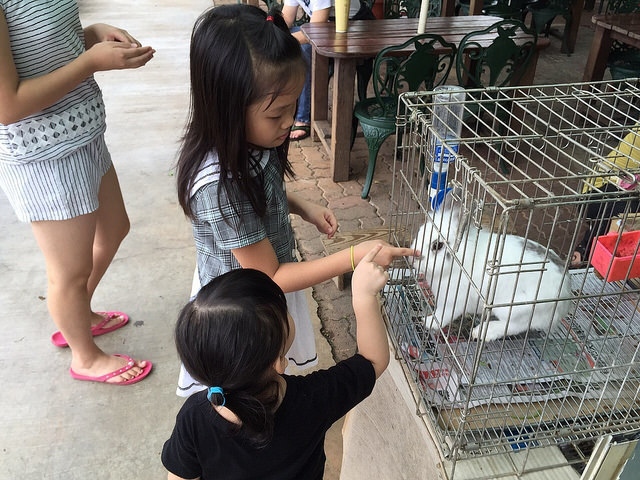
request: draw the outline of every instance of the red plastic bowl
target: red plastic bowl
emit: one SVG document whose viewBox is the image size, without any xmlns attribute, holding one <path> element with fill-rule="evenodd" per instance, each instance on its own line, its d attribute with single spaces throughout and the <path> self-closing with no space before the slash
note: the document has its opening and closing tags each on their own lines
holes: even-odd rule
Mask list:
<svg viewBox="0 0 640 480">
<path fill-rule="evenodd" d="M 594 247 L 591 263 L 598 272 L 609 282 L 623 280 L 630 278 L 640 277 L 640 249 L 638 245 L 640 242 L 640 231 L 633 231 L 629 232 L 624 232 L 620 235 L 616 232 L 609 233 L 608 235 L 598 237 Z"/>
</svg>

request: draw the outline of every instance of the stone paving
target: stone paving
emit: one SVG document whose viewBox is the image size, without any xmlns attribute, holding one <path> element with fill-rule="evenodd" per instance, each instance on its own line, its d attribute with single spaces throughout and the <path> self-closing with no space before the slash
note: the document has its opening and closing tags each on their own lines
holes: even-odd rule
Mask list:
<svg viewBox="0 0 640 480">
<path fill-rule="evenodd" d="M 366 172 L 368 154 L 364 138 L 359 136 L 356 140 L 351 156 L 350 181 L 334 183 L 330 177 L 329 160 L 322 144 L 308 139 L 290 144 L 290 159 L 297 177 L 288 183 L 288 188 L 309 200 L 326 205 L 333 210 L 338 219 L 340 232 L 348 232 L 360 229 L 383 226 L 390 207 L 395 136 L 392 135 L 380 149 L 374 179 L 369 198 L 365 200 L 360 198 Z M 355 353 L 355 320 L 351 305 L 351 296 L 349 287 L 342 291 L 337 289 L 335 282 L 330 280 L 313 287 L 313 295 L 318 304 L 318 314 L 322 323 L 322 333 L 330 343 L 334 359 L 339 362 Z M 593 33 L 591 18 L 594 12 L 584 11 L 575 52 L 570 56 L 560 53 L 561 39 L 553 34 L 560 34 L 563 25 L 561 20 L 557 28 L 552 28 L 551 45 L 540 54 L 534 84 L 568 83 L 581 81 Z M 325 255 L 321 239 L 316 228 L 295 217 L 293 224 L 301 256 L 306 261 Z"/>
</svg>

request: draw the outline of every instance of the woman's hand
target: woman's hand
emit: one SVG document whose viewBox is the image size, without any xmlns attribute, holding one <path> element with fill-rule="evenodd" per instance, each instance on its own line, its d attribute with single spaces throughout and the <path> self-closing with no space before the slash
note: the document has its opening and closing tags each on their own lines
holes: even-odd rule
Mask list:
<svg viewBox="0 0 640 480">
<path fill-rule="evenodd" d="M 142 47 L 140 43 L 125 30 L 103 23 L 97 23 L 84 28 L 86 54 L 94 72 L 121 69 L 138 68 L 144 65 L 152 58 L 155 51 L 149 46 Z"/>
<path fill-rule="evenodd" d="M 83 54 L 87 56 L 94 72 L 121 69 L 129 69 L 138 68 L 146 64 L 153 56 L 155 52 L 151 47 L 147 47 L 132 46 L 133 44 L 116 41 L 104 41 L 96 44 Z"/>
<path fill-rule="evenodd" d="M 121 42 L 133 47 L 142 47 L 141 43 L 139 42 L 125 30 L 103 23 L 98 23 L 89 26 L 84 29 L 85 39 L 85 49 L 89 49 L 97 43 L 109 41 Z"/>
</svg>

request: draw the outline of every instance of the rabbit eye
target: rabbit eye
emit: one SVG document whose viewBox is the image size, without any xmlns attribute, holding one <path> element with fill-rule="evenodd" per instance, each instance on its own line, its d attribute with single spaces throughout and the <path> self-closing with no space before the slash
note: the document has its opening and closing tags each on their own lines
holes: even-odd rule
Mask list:
<svg viewBox="0 0 640 480">
<path fill-rule="evenodd" d="M 432 243 L 431 248 L 432 251 L 438 251 L 444 247 L 444 242 L 441 242 L 440 241 Z"/>
</svg>

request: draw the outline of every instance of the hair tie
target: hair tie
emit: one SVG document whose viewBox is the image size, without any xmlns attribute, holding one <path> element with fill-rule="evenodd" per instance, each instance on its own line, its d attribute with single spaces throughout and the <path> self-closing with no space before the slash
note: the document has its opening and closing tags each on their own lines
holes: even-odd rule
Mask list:
<svg viewBox="0 0 640 480">
<path fill-rule="evenodd" d="M 273 16 L 270 15 L 266 17 L 266 21 L 270 21 L 273 22 L 274 20 Z"/>
<path fill-rule="evenodd" d="M 226 402 L 226 399 L 222 388 L 220 387 L 209 387 L 207 395 L 209 402 L 212 402 L 212 395 L 215 394 L 220 394 L 222 397 L 223 401 L 221 405 L 216 405 L 219 406 L 224 406 Z"/>
</svg>

